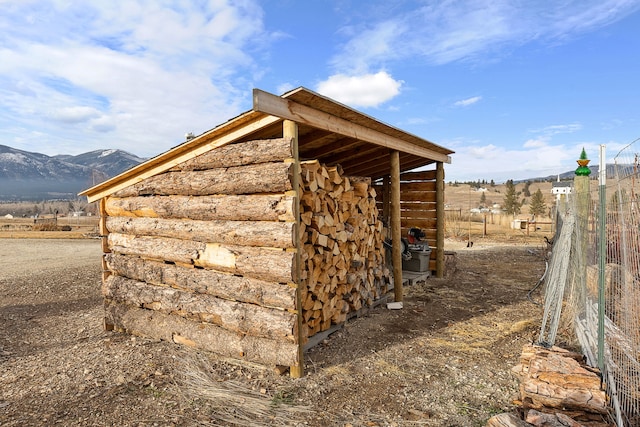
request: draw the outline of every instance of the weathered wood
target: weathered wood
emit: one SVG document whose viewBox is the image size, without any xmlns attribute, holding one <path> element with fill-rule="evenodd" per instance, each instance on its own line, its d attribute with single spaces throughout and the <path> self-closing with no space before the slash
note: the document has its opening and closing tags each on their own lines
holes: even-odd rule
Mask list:
<svg viewBox="0 0 640 427">
<path fill-rule="evenodd" d="M 293 157 L 291 139 L 285 138 L 276 138 L 278 139 L 256 140 L 231 144 L 211 150 L 196 157 L 179 164 L 170 170 L 181 170 L 185 171 L 202 170 L 247 165 L 280 161 Z"/>
<path fill-rule="evenodd" d="M 407 191 L 402 193 L 401 199 L 403 203 L 406 202 L 436 202 L 436 191 L 429 192 L 421 191 Z"/>
<path fill-rule="evenodd" d="M 306 189 L 301 198 L 301 221 L 305 226 L 306 233 L 302 237 L 302 259 L 304 287 L 301 294 L 303 330 L 308 337 L 330 328 L 332 324 L 345 322 L 349 312 L 356 312 L 363 306 L 370 307 L 389 290 L 389 271 L 385 264 L 385 256 L 383 228 L 375 198 L 376 194 L 368 177 L 341 176 L 339 168 L 327 168 L 316 160 L 301 163 L 302 168 L 300 188 Z"/>
<path fill-rule="evenodd" d="M 189 264 L 256 278 L 283 283 L 291 282 L 295 254 L 280 249 L 258 248 L 233 245 L 222 245 L 215 243 L 208 243 L 161 237 L 135 236 L 116 233 L 109 233 L 109 247 L 112 252 L 128 255 L 133 255 L 155 260 Z"/>
<path fill-rule="evenodd" d="M 297 352 L 298 346 L 292 342 L 277 341 L 260 337 L 255 337 L 226 330 L 216 325 L 192 321 L 176 315 L 172 315 L 106 300 L 105 305 L 105 324 L 114 325 L 115 330 L 121 330 L 136 335 L 184 344 L 230 357 L 268 365 L 295 365 L 297 361 Z"/>
<path fill-rule="evenodd" d="M 436 181 L 428 181 L 426 182 L 412 182 L 404 183 L 406 182 L 401 183 L 400 188 L 401 186 L 401 192 L 406 193 L 414 191 L 427 192 L 436 192 Z"/>
<path fill-rule="evenodd" d="M 432 150 L 421 145 L 415 144 L 341 118 L 330 114 L 260 90 L 254 88 L 254 110 L 316 127 L 388 148 L 392 150 L 397 150 L 439 161 L 450 163 L 451 159 L 448 155 Z"/>
<path fill-rule="evenodd" d="M 526 403 L 526 408 L 540 409 L 544 407 L 562 410 L 579 410 L 602 414 L 607 413 L 606 393 L 600 389 L 600 378 L 594 371 L 578 362 L 583 356 L 555 347 L 550 349 L 531 345 L 526 345 L 523 350 L 519 364 L 511 370 L 520 377 L 520 399 Z"/>
<path fill-rule="evenodd" d="M 444 251 L 445 241 L 445 185 L 444 181 L 445 177 L 444 170 L 444 166 L 442 162 L 437 162 L 436 167 L 436 182 L 437 186 L 436 191 L 436 246 L 435 254 L 436 256 L 436 278 L 443 278 L 445 273 L 445 255 Z"/>
<path fill-rule="evenodd" d="M 283 135 L 287 140 L 291 141 L 293 160 L 293 171 L 292 182 L 293 188 L 296 194 L 295 225 L 294 231 L 295 235 L 296 245 L 294 268 L 292 272 L 293 280 L 295 287 L 295 307 L 296 311 L 295 326 L 295 341 L 297 345 L 297 360 L 295 364 L 290 367 L 290 376 L 294 378 L 299 378 L 304 376 L 304 355 L 303 344 L 306 336 L 302 328 L 302 293 L 304 288 L 302 270 L 302 258 L 301 260 L 302 246 L 301 239 L 303 223 L 301 223 L 300 201 L 301 195 L 301 169 L 298 148 L 298 126 L 294 121 L 285 120 L 283 123 Z"/>
<path fill-rule="evenodd" d="M 402 182 L 411 181 L 423 181 L 436 180 L 436 170 L 428 170 L 430 171 L 412 172 L 406 172 L 401 174 L 400 178 Z"/>
<path fill-rule="evenodd" d="M 105 257 L 108 269 L 118 275 L 153 284 L 169 286 L 187 291 L 211 295 L 231 300 L 236 300 L 268 307 L 287 309 L 295 309 L 295 289 L 286 284 L 282 284 L 203 269 L 185 268 L 179 266 L 158 261 L 147 260 L 136 257 L 114 254 L 107 254 Z"/>
<path fill-rule="evenodd" d="M 401 197 L 400 186 L 400 163 L 398 150 L 391 152 L 390 175 L 391 188 L 390 205 L 391 224 L 390 225 L 393 244 L 392 251 L 392 260 L 394 280 L 394 293 L 395 301 L 399 302 L 403 300 L 402 265 L 402 259 L 400 242 L 401 240 L 401 229 L 400 206 Z"/>
<path fill-rule="evenodd" d="M 278 340 L 294 341 L 294 327 L 296 319 L 295 314 L 287 311 L 267 308 L 256 305 L 222 299 L 211 295 L 197 294 L 168 287 L 153 285 L 120 276 L 112 275 L 104 283 L 102 289 L 103 295 L 108 299 L 142 307 L 147 307 L 166 314 L 174 314 L 202 322 L 212 323 L 229 330 L 253 336 L 263 337 Z"/>
<path fill-rule="evenodd" d="M 287 248 L 294 247 L 293 229 L 295 223 L 289 222 L 209 220 L 210 221 L 151 218 L 118 217 L 107 217 L 107 228 L 109 232 L 124 234 L 154 236 L 167 237 L 194 240 L 202 242 L 268 247 Z"/>
<path fill-rule="evenodd" d="M 280 162 L 205 170 L 201 171 L 191 171 L 169 172 L 150 177 L 143 181 L 123 189 L 113 194 L 116 197 L 127 197 L 145 195 L 184 195 L 198 196 L 224 194 L 281 193 L 292 189 L 289 175 L 291 164 Z"/>
<path fill-rule="evenodd" d="M 489 419 L 485 427 L 531 427 L 531 425 L 523 420 L 515 414 L 509 413 L 504 413 L 493 416 Z"/>
<path fill-rule="evenodd" d="M 437 219 L 435 218 L 420 219 L 403 217 L 401 214 L 402 220 L 402 226 L 405 228 L 418 228 L 422 229 L 425 233 L 429 232 L 437 235 L 436 230 L 437 223 Z"/>
<path fill-rule="evenodd" d="M 150 197 L 137 196 L 121 198 L 115 197 L 110 197 L 106 200 L 105 209 L 106 213 L 111 216 L 157 217 L 168 218 L 189 218 L 193 220 L 232 220 L 255 221 L 294 221 L 294 200 L 293 196 L 275 195 L 234 195 L 192 196 L 170 195 Z"/>
</svg>

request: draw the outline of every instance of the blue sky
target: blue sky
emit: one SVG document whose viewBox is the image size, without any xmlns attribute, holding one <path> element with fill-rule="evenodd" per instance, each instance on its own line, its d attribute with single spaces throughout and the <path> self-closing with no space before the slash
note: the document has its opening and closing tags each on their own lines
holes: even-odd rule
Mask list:
<svg viewBox="0 0 640 427">
<path fill-rule="evenodd" d="M 143 157 L 154 156 L 182 142 L 187 131 L 199 134 L 251 108 L 251 89 L 255 87 L 278 94 L 302 85 L 454 151 L 452 164 L 445 166 L 446 181 L 518 179 L 550 175 L 574 169 L 582 147 L 596 164 L 599 144 L 606 144 L 610 161 L 620 149 L 640 136 L 640 38 L 640 0 L 511 1 L 277 0 L 174 0 L 81 1 L 67 0 L 0 0 L 0 144 L 47 154 L 77 154 L 96 149 L 119 148 Z"/>
</svg>

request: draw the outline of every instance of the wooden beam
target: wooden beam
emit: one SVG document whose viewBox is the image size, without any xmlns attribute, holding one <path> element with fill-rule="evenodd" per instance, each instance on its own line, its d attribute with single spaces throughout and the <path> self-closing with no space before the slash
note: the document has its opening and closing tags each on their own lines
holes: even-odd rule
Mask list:
<svg viewBox="0 0 640 427">
<path fill-rule="evenodd" d="M 444 248 L 445 208 L 445 199 L 444 195 L 445 187 L 444 178 L 445 180 L 444 170 L 444 166 L 442 162 L 437 162 L 436 167 L 436 216 L 437 220 L 436 227 L 436 278 L 443 278 L 444 276 L 445 261 Z"/>
<path fill-rule="evenodd" d="M 408 153 L 438 161 L 449 163 L 452 162 L 450 156 L 435 151 L 383 133 L 312 108 L 258 89 L 253 90 L 253 109 L 257 111 L 330 131 L 395 150 Z"/>
<path fill-rule="evenodd" d="M 391 198 L 390 196 L 392 247 L 392 258 L 394 281 L 394 298 L 397 303 L 403 300 L 402 262 L 401 237 L 401 227 L 400 204 L 401 200 L 400 185 L 400 163 L 398 151 L 391 151 L 390 163 Z"/>
<path fill-rule="evenodd" d="M 271 125 L 283 119 L 272 116 L 254 115 L 251 120 L 244 120 L 241 125 L 230 129 L 228 123 L 203 134 L 160 155 L 126 171 L 119 175 L 78 194 L 87 195 L 89 204 L 124 188 L 167 170 L 176 165 L 213 149 L 236 141 L 247 135 Z"/>
<path fill-rule="evenodd" d="M 304 284 L 301 278 L 301 263 L 302 239 L 300 233 L 300 190 L 301 192 L 300 178 L 301 174 L 298 150 L 298 127 L 296 123 L 286 119 L 283 123 L 283 137 L 292 140 L 294 163 L 292 182 L 293 189 L 296 193 L 296 202 L 294 203 L 295 227 L 294 239 L 296 243 L 295 270 L 293 273 L 294 281 L 296 285 L 296 310 L 297 314 L 296 325 L 296 342 L 298 346 L 297 357 L 297 365 L 290 365 L 290 376 L 294 378 L 299 378 L 304 376 L 304 342 L 307 337 L 303 334 L 302 320 L 303 310 L 301 298 L 302 287 Z"/>
</svg>

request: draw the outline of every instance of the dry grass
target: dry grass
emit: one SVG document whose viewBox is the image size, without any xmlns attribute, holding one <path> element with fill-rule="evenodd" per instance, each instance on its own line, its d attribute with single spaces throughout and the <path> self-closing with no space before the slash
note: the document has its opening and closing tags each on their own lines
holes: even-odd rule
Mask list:
<svg viewBox="0 0 640 427">
<path fill-rule="evenodd" d="M 233 380 L 226 380 L 216 375 L 216 369 L 206 357 L 196 353 L 189 353 L 183 364 L 181 393 L 187 394 L 187 398 L 205 400 L 210 411 L 211 421 L 216 425 L 223 425 L 244 427 L 261 426 L 289 426 L 302 424 L 313 412 L 310 408 L 303 406 L 295 406 L 291 404 L 292 395 L 285 391 L 271 392 L 265 388 L 254 390 L 250 388 L 246 384 Z"/>
<path fill-rule="evenodd" d="M 0 238 L 23 239 L 78 239 L 96 236 L 99 218 L 95 217 L 80 217 L 76 218 L 64 217 L 59 217 L 56 222 L 52 222 L 34 223 L 34 220 L 30 218 L 14 218 L 12 219 L 0 218 Z"/>
</svg>

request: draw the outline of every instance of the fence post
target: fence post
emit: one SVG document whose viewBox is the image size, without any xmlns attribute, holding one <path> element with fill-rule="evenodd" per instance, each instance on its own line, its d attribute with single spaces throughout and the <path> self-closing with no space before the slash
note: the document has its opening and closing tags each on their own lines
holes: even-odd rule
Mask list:
<svg viewBox="0 0 640 427">
<path fill-rule="evenodd" d="M 575 205 L 576 209 L 576 228 L 578 241 L 576 247 L 576 279 L 581 290 L 578 294 L 581 299 L 579 302 L 580 306 L 586 307 L 586 280 L 588 237 L 588 224 L 590 197 L 590 180 L 589 176 L 591 171 L 587 165 L 590 162 L 583 147 L 580 157 L 577 161 L 579 167 L 575 170 L 574 185 L 576 196 L 576 201 Z"/>
<path fill-rule="evenodd" d="M 600 145 L 599 172 L 599 210 L 598 217 L 599 221 L 598 230 L 598 267 L 599 272 L 598 279 L 598 366 L 601 372 L 604 373 L 604 338 L 605 330 L 604 326 L 605 320 L 605 280 L 606 258 L 606 149 L 604 144 Z"/>
</svg>

